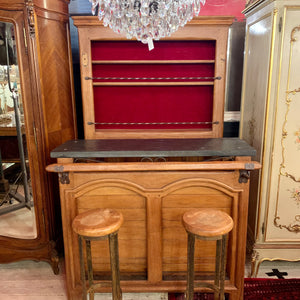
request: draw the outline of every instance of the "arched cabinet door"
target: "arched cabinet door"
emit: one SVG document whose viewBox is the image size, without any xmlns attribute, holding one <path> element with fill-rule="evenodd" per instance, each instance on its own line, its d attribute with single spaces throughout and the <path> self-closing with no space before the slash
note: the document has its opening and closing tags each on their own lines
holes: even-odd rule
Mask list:
<svg viewBox="0 0 300 300">
<path fill-rule="evenodd" d="M 8 3 L 0 0 L 0 145 L 1 149 L 0 206 L 0 263 L 6 263 L 25 259 L 42 260 L 50 263 L 55 273 L 58 273 L 58 256 L 56 242 L 61 234 L 58 188 L 56 178 L 46 173 L 45 168 L 50 160 L 49 152 L 61 142 L 75 137 L 75 129 L 73 103 L 73 82 L 70 74 L 71 64 L 69 49 L 69 39 L 67 9 L 68 1 L 43 1 L 12 1 Z M 64 105 L 69 105 L 69 112 L 64 112 L 64 107 L 55 103 L 62 95 L 65 101 Z M 45 72 L 47 62 L 43 61 L 45 52 L 52 64 Z M 57 32 L 57 41 L 51 35 L 50 24 Z M 64 114 L 64 122 L 59 122 L 55 129 L 53 124 Z M 61 70 L 59 74 L 57 66 L 60 60 Z M 60 55 L 55 54 L 57 49 L 61 51 Z M 60 128 L 64 126 L 64 134 Z M 63 91 L 60 96 L 60 87 Z M 47 13 L 48 8 L 52 13 Z M 56 82 L 61 82 L 59 87 Z"/>
</svg>

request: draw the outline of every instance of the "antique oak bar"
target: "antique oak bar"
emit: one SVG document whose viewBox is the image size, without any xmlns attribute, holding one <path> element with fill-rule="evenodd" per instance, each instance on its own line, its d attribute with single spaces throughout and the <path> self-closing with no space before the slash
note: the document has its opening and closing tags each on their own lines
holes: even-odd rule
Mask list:
<svg viewBox="0 0 300 300">
<path fill-rule="evenodd" d="M 75 216 L 90 209 L 107 207 L 119 210 L 124 215 L 124 223 L 119 233 L 119 241 L 121 284 L 123 292 L 184 292 L 186 284 L 186 266 L 187 262 L 186 233 L 181 223 L 182 215 L 188 210 L 194 208 L 216 208 L 228 213 L 233 219 L 235 225 L 229 237 L 225 290 L 230 295 L 230 299 L 242 299 L 246 241 L 249 182 L 249 171 L 260 168 L 260 164 L 250 160 L 255 154 L 255 150 L 242 140 L 235 138 L 210 138 L 200 139 L 83 140 L 74 140 L 66 142 L 51 152 L 51 156 L 57 159 L 57 163 L 48 166 L 46 171 L 59 173 L 62 216 L 64 239 L 67 287 L 69 299 L 81 299 L 82 290 L 80 278 L 78 245 L 76 235 L 72 232 L 71 224 Z M 211 283 L 213 275 L 215 247 L 213 243 L 201 248 L 201 241 L 197 241 L 195 268 L 196 280 L 204 279 Z M 94 242 L 92 250 L 93 254 L 94 271 L 98 279 L 106 282 L 109 278 L 109 255 L 105 241 Z M 109 288 L 105 285 L 96 292 L 110 292 Z"/>
</svg>

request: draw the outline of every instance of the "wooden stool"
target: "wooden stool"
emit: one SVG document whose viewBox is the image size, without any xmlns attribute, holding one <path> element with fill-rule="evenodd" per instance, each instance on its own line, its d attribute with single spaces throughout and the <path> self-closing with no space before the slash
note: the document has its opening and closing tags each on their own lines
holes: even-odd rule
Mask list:
<svg viewBox="0 0 300 300">
<path fill-rule="evenodd" d="M 228 233 L 233 229 L 233 220 L 229 215 L 219 210 L 209 209 L 194 209 L 187 212 L 183 216 L 183 224 L 188 234 L 188 250 L 187 273 L 187 287 L 185 296 L 187 300 L 192 300 L 194 293 L 194 285 L 197 287 L 206 287 L 215 291 L 215 299 L 225 300 L 224 289 L 225 278 L 226 258 L 227 241 Z M 216 251 L 216 260 L 214 284 L 200 282 L 202 283 L 194 283 L 194 260 L 195 238 L 202 240 L 216 240 L 217 244 Z"/>
<path fill-rule="evenodd" d="M 72 225 L 73 230 L 78 234 L 80 261 L 81 278 L 83 286 L 83 299 L 87 300 L 87 292 L 90 296 L 89 299 L 94 300 L 94 291 L 96 284 L 94 284 L 92 263 L 91 246 L 91 241 L 104 239 L 108 238 L 109 242 L 109 246 L 112 278 L 112 300 L 120 300 L 122 296 L 120 285 L 119 260 L 118 245 L 118 231 L 123 222 L 123 217 L 121 213 L 111 209 L 93 209 L 78 215 L 74 218 Z M 83 249 L 83 241 L 85 241 L 86 247 L 87 276 L 88 278 L 88 290 L 86 286 L 86 279 L 84 258 Z"/>
</svg>

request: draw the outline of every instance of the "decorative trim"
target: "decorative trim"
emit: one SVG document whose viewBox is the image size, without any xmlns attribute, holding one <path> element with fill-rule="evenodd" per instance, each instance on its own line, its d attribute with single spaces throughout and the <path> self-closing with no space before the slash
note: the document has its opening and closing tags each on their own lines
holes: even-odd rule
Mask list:
<svg viewBox="0 0 300 300">
<path fill-rule="evenodd" d="M 260 259 L 260 254 L 259 252 L 264 250 L 262 247 L 261 249 L 255 250 L 253 250 L 251 264 L 251 278 L 256 277 L 257 277 L 260 265 L 264 262 L 267 261 L 273 262 L 274 261 L 296 262 L 300 261 L 300 259 L 288 259 L 280 257 L 275 257 L 269 258 L 271 257 L 265 257 Z M 264 249 L 268 250 L 273 249 L 279 249 L 277 248 L 273 248 L 273 245 L 269 245 L 269 247 Z"/>
<path fill-rule="evenodd" d="M 300 92 L 300 88 L 299 88 L 292 91 L 286 91 L 286 97 L 285 102 L 287 106 L 287 109 L 285 114 L 285 118 L 282 129 L 282 137 L 281 141 L 282 147 L 282 161 L 280 165 L 280 175 L 285 176 L 292 179 L 292 180 L 296 182 L 300 182 L 300 179 L 295 179 L 297 178 L 293 175 L 289 173 L 284 171 L 285 167 L 286 169 L 285 160 L 285 153 L 284 140 L 288 137 L 288 133 L 286 129 L 286 125 L 288 120 L 288 116 L 290 109 L 290 105 L 292 102 L 292 100 L 290 96 L 295 95 L 295 94 Z M 295 41 L 296 39 L 293 40 L 291 37 L 291 42 Z"/>
<path fill-rule="evenodd" d="M 274 225 L 279 228 L 282 229 L 286 229 L 290 232 L 296 233 L 300 232 L 300 215 L 296 215 L 294 225 L 293 223 L 288 225 L 282 225 L 277 222 L 280 220 L 280 217 L 278 216 L 275 217 L 274 221 Z"/>
<path fill-rule="evenodd" d="M 35 22 L 34 9 L 34 5 L 33 0 L 26 0 L 27 14 L 29 29 L 29 34 L 31 38 L 35 37 Z"/>
<path fill-rule="evenodd" d="M 295 37 L 296 32 L 299 31 L 300 31 L 300 25 L 294 28 L 293 29 L 291 32 L 291 43 L 297 41 L 297 39 Z"/>
<path fill-rule="evenodd" d="M 280 164 L 279 171 L 277 190 L 276 209 L 274 218 L 273 223 L 277 228 L 284 229 L 288 230 L 289 232 L 296 233 L 300 232 L 300 215 L 295 215 L 294 218 L 295 220 L 288 225 L 280 224 L 280 217 L 278 214 L 279 190 L 281 180 L 282 176 L 289 178 L 295 182 L 300 182 L 300 179 L 298 179 L 293 175 L 289 173 L 285 170 L 286 166 L 285 161 L 285 151 L 286 149 L 284 143 L 285 140 L 288 136 L 288 132 L 286 128 L 287 123 L 288 119 L 288 115 L 290 111 L 290 106 L 292 102 L 292 96 L 300 92 L 300 88 L 295 89 L 293 90 L 289 90 L 290 82 L 290 76 L 292 63 L 293 51 L 294 47 L 293 46 L 297 39 L 295 36 L 296 32 L 300 31 L 300 26 L 297 26 L 292 29 L 290 37 L 290 50 L 288 70 L 288 77 L 286 91 L 286 96 L 285 100 L 286 106 L 285 118 L 282 127 L 282 132 L 281 141 L 282 151 L 281 155 L 282 159 Z M 299 195 L 299 191 L 292 191 L 292 198 L 298 203 Z"/>
<path fill-rule="evenodd" d="M 295 200 L 294 201 L 298 204 L 296 205 L 300 205 L 300 189 L 295 189 L 291 190 L 287 190 L 291 192 L 291 198 Z"/>
</svg>

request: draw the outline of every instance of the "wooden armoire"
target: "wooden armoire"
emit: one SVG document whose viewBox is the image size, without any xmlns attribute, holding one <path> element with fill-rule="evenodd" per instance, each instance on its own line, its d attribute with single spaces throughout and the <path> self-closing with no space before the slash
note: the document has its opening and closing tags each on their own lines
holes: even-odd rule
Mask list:
<svg viewBox="0 0 300 300">
<path fill-rule="evenodd" d="M 300 145 L 300 124 L 299 120 L 300 98 L 299 66 L 300 62 L 300 6 L 299 1 L 290 0 L 282 1 L 254 1 L 245 9 L 246 23 L 246 35 L 242 103 L 242 111 L 240 136 L 257 149 L 256 160 L 262 163 L 262 171 L 252 172 L 249 207 L 249 227 L 248 234 L 250 242 L 253 246 L 252 275 L 256 276 L 261 263 L 266 260 L 280 260 L 295 261 L 300 260 L 300 167 L 299 163 Z"/>
<path fill-rule="evenodd" d="M 51 162 L 50 151 L 63 142 L 76 137 L 76 130 L 70 38 L 68 8 L 69 0 L 0 0 L 0 20 L 3 30 L 2 35 L 7 34 L 7 28 L 12 29 L 9 34 L 17 60 L 19 78 L 17 92 L 22 100 L 22 119 L 24 116 L 24 122 L 22 126 L 22 135 L 27 147 L 25 163 L 30 173 L 30 191 L 33 203 L 28 209 L 34 210 L 36 229 L 36 236 L 32 238 L 20 238 L 0 235 L 0 263 L 6 263 L 24 259 L 42 260 L 51 263 L 54 272 L 58 273 L 58 258 L 56 248 L 56 242 L 61 230 L 61 225 L 59 207 L 59 194 L 57 184 L 57 178 L 46 172 L 45 167 Z M 6 213 L 0 217 L 5 218 Z M 4 153 L 4 147 L 1 146 Z"/>
</svg>

